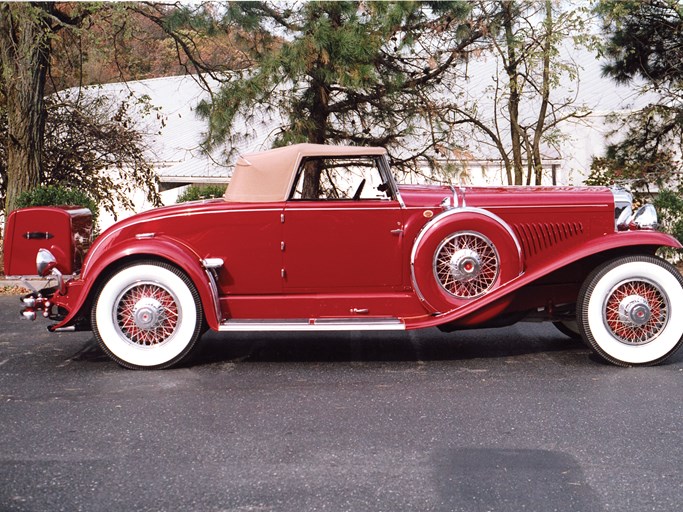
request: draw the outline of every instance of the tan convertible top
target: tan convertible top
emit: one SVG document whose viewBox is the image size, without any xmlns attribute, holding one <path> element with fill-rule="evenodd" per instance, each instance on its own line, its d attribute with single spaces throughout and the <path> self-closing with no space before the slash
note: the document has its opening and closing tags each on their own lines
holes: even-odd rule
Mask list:
<svg viewBox="0 0 683 512">
<path fill-rule="evenodd" d="M 387 150 L 377 147 L 332 146 L 315 144 L 297 144 L 262 152 L 243 155 L 238 159 L 229 184 L 224 196 L 225 200 L 235 202 L 275 202 L 287 200 L 290 191 L 300 162 L 304 157 L 337 157 L 385 155 Z"/>
</svg>

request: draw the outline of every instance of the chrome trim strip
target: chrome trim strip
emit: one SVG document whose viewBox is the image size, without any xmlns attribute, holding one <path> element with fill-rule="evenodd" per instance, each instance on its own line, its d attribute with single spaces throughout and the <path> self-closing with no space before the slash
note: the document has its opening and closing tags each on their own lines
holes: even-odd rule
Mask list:
<svg viewBox="0 0 683 512">
<path fill-rule="evenodd" d="M 212 293 L 212 297 L 214 304 L 214 308 L 216 316 L 217 321 L 220 323 L 222 319 L 219 294 L 215 272 L 216 271 L 211 269 L 207 268 L 205 270 L 209 281 L 209 285 Z"/>
<path fill-rule="evenodd" d="M 456 189 L 453 185 L 449 185 L 450 191 L 451 189 L 451 194 L 452 194 L 450 198 L 444 198 L 444 202 L 448 199 L 450 203 L 450 208 L 457 208 L 459 207 L 459 201 Z"/>
<path fill-rule="evenodd" d="M 139 240 L 144 239 L 150 239 L 155 238 L 156 234 L 155 232 L 150 232 L 148 233 L 143 233 L 137 234 L 136 233 L 135 238 Z"/>
<path fill-rule="evenodd" d="M 609 206 L 609 204 L 596 204 L 564 204 L 542 205 L 525 205 L 503 206 L 483 206 L 477 207 L 481 209 L 494 210 L 498 209 L 508 211 L 515 209 L 538 209 L 559 208 L 563 209 L 572 208 L 604 208 Z"/>
<path fill-rule="evenodd" d="M 64 276 L 58 269 L 54 268 L 51 271 L 51 276 L 52 276 L 56 277 L 57 281 L 57 286 L 58 290 L 61 295 L 65 295 L 67 291 L 65 283 Z"/>
<path fill-rule="evenodd" d="M 391 171 L 391 167 L 388 158 L 387 153 L 385 153 L 376 158 L 380 162 L 379 166 L 380 174 L 384 173 L 385 177 L 390 183 L 391 188 L 399 204 L 401 209 L 405 209 L 406 207 L 405 203 L 400 193 L 399 186 L 394 177 Z"/>
<path fill-rule="evenodd" d="M 420 301 L 428 306 L 429 309 L 436 315 L 442 314 L 428 302 L 418 286 L 417 281 L 415 276 L 414 263 L 414 251 L 411 255 L 411 260 L 410 264 L 411 270 L 411 281 L 414 290 Z M 417 246 L 417 242 L 413 245 L 413 250 Z"/>
<path fill-rule="evenodd" d="M 385 204 L 374 207 L 362 207 L 351 206 L 351 204 L 358 204 L 356 203 L 350 203 L 349 207 L 313 207 L 301 207 L 297 202 L 293 202 L 287 204 L 285 211 L 287 213 L 294 211 L 300 212 L 303 211 L 350 211 L 348 210 L 359 211 L 396 210 L 400 208 L 394 204 Z M 324 203 L 329 201 L 315 201 L 318 203 Z M 417 209 L 423 209 L 427 207 L 421 207 Z M 386 200 L 378 200 L 381 201 L 389 201 L 388 199 Z M 396 203 L 393 200 L 392 203 Z"/>
<path fill-rule="evenodd" d="M 405 209 L 406 207 L 405 202 L 404 202 L 400 193 L 398 185 L 397 185 L 395 189 L 395 192 L 396 198 L 399 204 L 401 209 Z"/>
<path fill-rule="evenodd" d="M 319 331 L 392 331 L 405 330 L 405 323 L 398 319 L 379 319 L 375 320 L 369 319 L 350 318 L 350 319 L 308 319 L 294 320 L 229 320 L 220 324 L 218 332 L 269 332 L 288 331 L 292 332 Z"/>
</svg>

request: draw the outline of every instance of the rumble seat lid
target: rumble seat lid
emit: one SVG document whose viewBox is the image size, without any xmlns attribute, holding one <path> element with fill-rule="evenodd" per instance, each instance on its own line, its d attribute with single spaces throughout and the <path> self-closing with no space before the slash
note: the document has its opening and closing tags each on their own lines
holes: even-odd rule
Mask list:
<svg viewBox="0 0 683 512">
<path fill-rule="evenodd" d="M 242 155 L 237 162 L 231 179 L 224 196 L 225 200 L 233 202 L 272 202 L 285 201 L 291 189 L 299 164 L 304 157 L 337 157 L 386 155 L 385 148 L 373 147 L 338 146 L 305 143 L 293 145 L 261 152 Z"/>
</svg>

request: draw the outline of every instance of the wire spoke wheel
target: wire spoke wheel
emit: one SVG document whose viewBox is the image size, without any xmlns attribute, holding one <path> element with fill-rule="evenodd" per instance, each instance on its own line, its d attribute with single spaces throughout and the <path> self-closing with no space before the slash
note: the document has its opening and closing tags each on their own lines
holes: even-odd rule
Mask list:
<svg viewBox="0 0 683 512">
<path fill-rule="evenodd" d="M 121 293 L 116 310 L 116 322 L 122 335 L 134 344 L 142 346 L 150 346 L 157 345 L 166 341 L 174 334 L 179 321 L 179 312 L 177 299 L 170 291 L 155 283 L 144 283 L 135 285 Z"/>
<path fill-rule="evenodd" d="M 646 281 L 636 280 L 623 283 L 616 287 L 607 299 L 605 306 L 604 321 L 615 337 L 626 344 L 646 344 L 656 338 L 666 325 L 669 317 L 669 306 L 667 297 L 655 284 Z"/>
<path fill-rule="evenodd" d="M 499 259 L 493 244 L 481 234 L 472 232 L 458 232 L 446 238 L 437 249 L 434 260 L 434 273 L 437 280 L 443 289 L 452 296 L 466 299 L 479 297 L 489 290 L 495 282 L 499 271 Z"/>
</svg>

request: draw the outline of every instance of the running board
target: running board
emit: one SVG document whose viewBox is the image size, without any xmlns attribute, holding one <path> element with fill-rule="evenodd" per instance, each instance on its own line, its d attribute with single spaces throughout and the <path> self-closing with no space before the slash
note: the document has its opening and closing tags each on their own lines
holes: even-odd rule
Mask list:
<svg viewBox="0 0 683 512">
<path fill-rule="evenodd" d="M 374 331 L 405 330 L 405 322 L 394 318 L 372 319 L 350 318 L 348 319 L 315 319 L 293 320 L 229 320 L 221 323 L 218 330 L 222 332 L 232 331 L 237 332 L 245 332 L 249 331 L 256 332 L 299 331 Z"/>
</svg>

